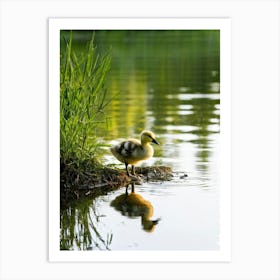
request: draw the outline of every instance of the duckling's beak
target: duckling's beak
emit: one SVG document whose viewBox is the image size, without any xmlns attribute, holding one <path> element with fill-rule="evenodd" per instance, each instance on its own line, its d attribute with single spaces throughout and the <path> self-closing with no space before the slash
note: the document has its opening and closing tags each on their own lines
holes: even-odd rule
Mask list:
<svg viewBox="0 0 280 280">
<path fill-rule="evenodd" d="M 153 143 L 154 143 L 158 145 L 159 145 L 159 142 L 157 140 L 153 139 L 152 142 Z"/>
</svg>

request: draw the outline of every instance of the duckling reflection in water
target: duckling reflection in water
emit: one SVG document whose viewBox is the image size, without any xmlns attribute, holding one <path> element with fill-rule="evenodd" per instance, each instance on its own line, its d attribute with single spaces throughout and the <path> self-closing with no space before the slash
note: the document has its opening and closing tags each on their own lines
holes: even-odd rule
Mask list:
<svg viewBox="0 0 280 280">
<path fill-rule="evenodd" d="M 140 163 L 140 162 L 148 159 L 153 156 L 154 150 L 150 143 L 154 143 L 158 145 L 160 144 L 155 140 L 155 135 L 150 131 L 143 131 L 140 136 L 141 142 L 136 139 L 129 139 L 118 144 L 110 148 L 113 155 L 121 162 L 125 163 L 126 171 L 127 175 L 130 176 L 128 169 L 128 165 L 131 164 L 132 175 L 135 175 L 135 169 L 134 165 Z"/>
<path fill-rule="evenodd" d="M 152 232 L 154 230 L 160 219 L 152 220 L 151 219 L 151 218 L 153 214 L 153 207 L 151 203 L 143 198 L 140 194 L 136 194 L 134 191 L 134 184 L 130 184 L 132 185 L 132 190 L 130 194 L 128 192 L 128 185 L 126 188 L 126 193 L 121 195 L 117 197 L 111 202 L 111 206 L 115 207 L 114 208 L 122 213 L 122 215 L 130 217 L 137 217 L 141 216 L 141 222 L 144 230 L 148 232 Z"/>
</svg>

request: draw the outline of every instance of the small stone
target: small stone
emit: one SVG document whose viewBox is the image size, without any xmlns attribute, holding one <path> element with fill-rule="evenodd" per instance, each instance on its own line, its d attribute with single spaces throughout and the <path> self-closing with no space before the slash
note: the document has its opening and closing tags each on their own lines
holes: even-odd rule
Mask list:
<svg viewBox="0 0 280 280">
<path fill-rule="evenodd" d="M 184 175 L 180 176 L 180 179 L 184 179 L 189 176 L 186 174 L 182 174 Z"/>
</svg>

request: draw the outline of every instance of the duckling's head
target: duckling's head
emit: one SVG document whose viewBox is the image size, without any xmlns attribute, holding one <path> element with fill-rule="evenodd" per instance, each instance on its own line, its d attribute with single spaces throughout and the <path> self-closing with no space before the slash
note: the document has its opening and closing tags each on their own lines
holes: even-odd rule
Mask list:
<svg viewBox="0 0 280 280">
<path fill-rule="evenodd" d="M 153 132 L 145 130 L 145 132 L 144 130 L 141 134 L 141 142 L 142 144 L 149 143 L 151 142 L 156 144 L 159 145 L 159 144 L 155 138 L 155 134 L 154 136 Z"/>
</svg>

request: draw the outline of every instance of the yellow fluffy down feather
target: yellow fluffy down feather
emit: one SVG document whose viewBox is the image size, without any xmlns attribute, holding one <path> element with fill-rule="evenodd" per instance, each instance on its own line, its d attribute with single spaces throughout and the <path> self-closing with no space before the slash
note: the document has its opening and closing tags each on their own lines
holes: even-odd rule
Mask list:
<svg viewBox="0 0 280 280">
<path fill-rule="evenodd" d="M 155 135 L 150 131 L 143 131 L 140 136 L 141 142 L 136 139 L 129 139 L 118 144 L 110 148 L 113 155 L 121 162 L 125 163 L 127 175 L 130 176 L 128 169 L 128 164 L 132 164 L 132 174 L 135 175 L 134 165 L 140 163 L 140 162 L 148 159 L 153 156 L 154 150 L 150 143 L 154 143 L 158 145 L 160 144 L 155 140 Z"/>
</svg>

